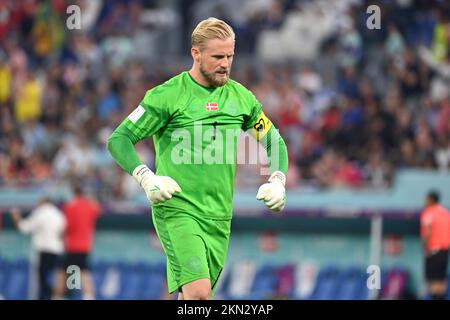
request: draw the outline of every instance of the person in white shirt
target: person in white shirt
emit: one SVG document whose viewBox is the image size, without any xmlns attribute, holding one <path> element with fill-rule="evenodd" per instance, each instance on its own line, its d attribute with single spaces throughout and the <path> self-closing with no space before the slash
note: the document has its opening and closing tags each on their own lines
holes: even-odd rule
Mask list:
<svg viewBox="0 0 450 320">
<path fill-rule="evenodd" d="M 48 198 L 43 198 L 27 218 L 22 218 L 20 210 L 16 208 L 11 209 L 11 216 L 19 231 L 23 233 L 31 235 L 31 242 L 32 250 L 36 253 L 37 259 L 34 270 L 38 272 L 38 283 L 37 287 L 38 291 L 37 299 L 42 300 L 47 300 L 52 298 L 52 287 L 49 281 L 51 272 L 57 268 L 60 261 L 60 257 L 64 250 L 63 236 L 66 223 L 64 214 L 53 204 L 52 204 Z M 36 300 L 36 296 L 32 294 L 31 298 Z"/>
</svg>

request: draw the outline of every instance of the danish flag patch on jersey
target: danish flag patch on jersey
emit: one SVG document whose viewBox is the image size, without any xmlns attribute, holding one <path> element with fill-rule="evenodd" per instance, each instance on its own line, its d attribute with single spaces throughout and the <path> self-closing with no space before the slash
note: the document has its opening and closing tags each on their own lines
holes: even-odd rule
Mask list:
<svg viewBox="0 0 450 320">
<path fill-rule="evenodd" d="M 214 102 L 207 102 L 206 105 L 206 110 L 209 111 L 218 111 L 219 109 L 218 104 Z"/>
</svg>

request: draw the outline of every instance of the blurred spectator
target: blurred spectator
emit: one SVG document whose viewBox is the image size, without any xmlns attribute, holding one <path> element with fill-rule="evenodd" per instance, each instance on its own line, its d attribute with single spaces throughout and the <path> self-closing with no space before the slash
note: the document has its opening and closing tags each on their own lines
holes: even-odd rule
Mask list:
<svg viewBox="0 0 450 320">
<path fill-rule="evenodd" d="M 369 160 L 367 164 L 363 170 L 364 177 L 366 181 L 369 186 L 375 189 L 384 189 L 391 185 L 392 168 L 387 161 L 383 160 L 384 157 L 379 153 L 374 153 L 369 156 Z"/>
<path fill-rule="evenodd" d="M 18 85 L 17 88 L 15 100 L 15 117 L 18 122 L 24 122 L 28 120 L 36 120 L 40 117 L 41 113 L 41 101 L 42 89 L 39 83 L 36 78 L 32 72 L 27 72 L 25 81 L 22 85 Z"/>
<path fill-rule="evenodd" d="M 31 234 L 32 238 L 32 249 L 35 251 L 31 260 L 34 265 L 31 278 L 33 282 L 37 279 L 37 292 L 32 292 L 31 299 L 47 300 L 51 299 L 53 287 L 50 281 L 53 273 L 59 265 L 60 261 L 60 257 L 64 250 L 63 237 L 66 222 L 63 213 L 46 198 L 43 198 L 27 218 L 22 218 L 19 208 L 13 208 L 11 211 L 11 216 L 19 231 L 26 234 Z M 30 287 L 34 287 L 35 283 L 30 283 Z"/>
<path fill-rule="evenodd" d="M 176 37 L 190 37 L 183 30 L 201 18 L 219 13 L 236 27 L 240 65 L 236 60 L 235 78 L 248 86 L 263 105 L 265 112 L 279 128 L 286 140 L 293 165 L 290 186 L 329 188 L 344 187 L 389 187 L 398 168 L 426 168 L 447 171 L 449 166 L 448 153 L 450 134 L 450 42 L 449 16 L 444 8 L 432 3 L 415 7 L 392 2 L 382 4 L 389 17 L 389 24 L 376 32 L 368 32 L 365 23 L 366 15 L 363 3 L 310 1 L 250 1 L 229 0 L 212 3 L 203 0 L 182 2 L 179 6 L 164 5 L 157 1 L 78 1 L 83 11 L 81 30 L 67 30 L 64 26 L 67 2 L 63 1 L 1 1 L 0 44 L 0 186 L 44 186 L 62 184 L 72 179 L 83 179 L 102 202 L 132 200 L 134 195 L 128 185 L 128 176 L 117 169 L 105 151 L 99 132 L 113 128 L 138 105 L 145 91 L 185 68 L 184 58 L 189 52 L 184 45 L 189 40 Z M 151 143 L 140 146 L 142 155 L 154 166 L 154 156 Z M 257 179 L 237 180 L 237 189 L 257 184 Z"/>
<path fill-rule="evenodd" d="M 385 42 L 385 51 L 388 56 L 388 58 L 397 61 L 399 60 L 405 48 L 405 43 L 403 37 L 395 24 L 390 24 L 388 28 L 388 36 Z"/>
<path fill-rule="evenodd" d="M 90 271 L 89 262 L 89 255 L 92 249 L 95 231 L 96 221 L 100 213 L 100 208 L 96 201 L 85 196 L 81 187 L 78 184 L 74 189 L 75 196 L 72 200 L 65 204 L 63 209 L 66 217 L 67 222 L 65 236 L 65 255 L 63 265 L 63 269 L 59 271 L 54 296 L 55 299 L 61 299 L 65 296 L 66 290 L 66 272 L 69 266 L 77 266 L 81 272 L 81 287 L 83 298 L 90 300 L 95 299 L 95 294 L 94 285 Z"/>
<path fill-rule="evenodd" d="M 437 11 L 437 22 L 434 29 L 434 33 L 432 45 L 432 51 L 435 59 L 439 62 L 445 59 L 449 53 L 450 25 L 450 19 L 447 11 L 443 9 Z"/>
<path fill-rule="evenodd" d="M 447 270 L 449 254 L 450 240 L 450 212 L 439 204 L 439 193 L 432 191 L 426 197 L 425 204 L 425 208 L 421 215 L 420 221 L 421 227 L 421 237 L 423 242 L 423 246 L 425 258 L 425 277 L 427 284 L 427 290 L 432 300 L 445 300 L 447 291 Z"/>
<path fill-rule="evenodd" d="M 437 148 L 435 152 L 435 160 L 437 164 L 440 171 L 444 173 L 445 173 L 449 172 L 450 168 L 450 139 L 444 136 L 439 138 Z"/>
<path fill-rule="evenodd" d="M 0 104 L 6 103 L 9 99 L 11 94 L 11 69 L 9 65 L 6 60 L 6 57 L 4 53 L 0 51 Z"/>
</svg>

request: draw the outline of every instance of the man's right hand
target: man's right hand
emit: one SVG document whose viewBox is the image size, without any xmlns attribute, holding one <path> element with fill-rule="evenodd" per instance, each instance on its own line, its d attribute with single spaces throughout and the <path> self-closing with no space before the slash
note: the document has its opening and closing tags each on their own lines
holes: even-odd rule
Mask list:
<svg viewBox="0 0 450 320">
<path fill-rule="evenodd" d="M 163 202 L 171 198 L 173 193 L 177 192 L 181 192 L 181 189 L 177 182 L 171 178 L 167 176 L 158 176 L 153 173 L 146 165 L 142 164 L 137 167 L 133 170 L 133 176 L 138 182 L 144 190 L 150 203 L 154 204 Z"/>
<path fill-rule="evenodd" d="M 10 209 L 11 217 L 14 220 L 12 221 L 18 222 L 20 221 L 22 217 L 21 212 L 17 207 L 14 207 Z"/>
</svg>

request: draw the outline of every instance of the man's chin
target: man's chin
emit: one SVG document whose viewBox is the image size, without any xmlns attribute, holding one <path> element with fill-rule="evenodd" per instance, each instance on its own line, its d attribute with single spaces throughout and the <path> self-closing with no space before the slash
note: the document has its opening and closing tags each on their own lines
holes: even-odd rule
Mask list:
<svg viewBox="0 0 450 320">
<path fill-rule="evenodd" d="M 226 77 L 215 78 L 212 84 L 213 86 L 218 87 L 225 85 L 228 81 L 229 80 L 228 76 Z"/>
</svg>

